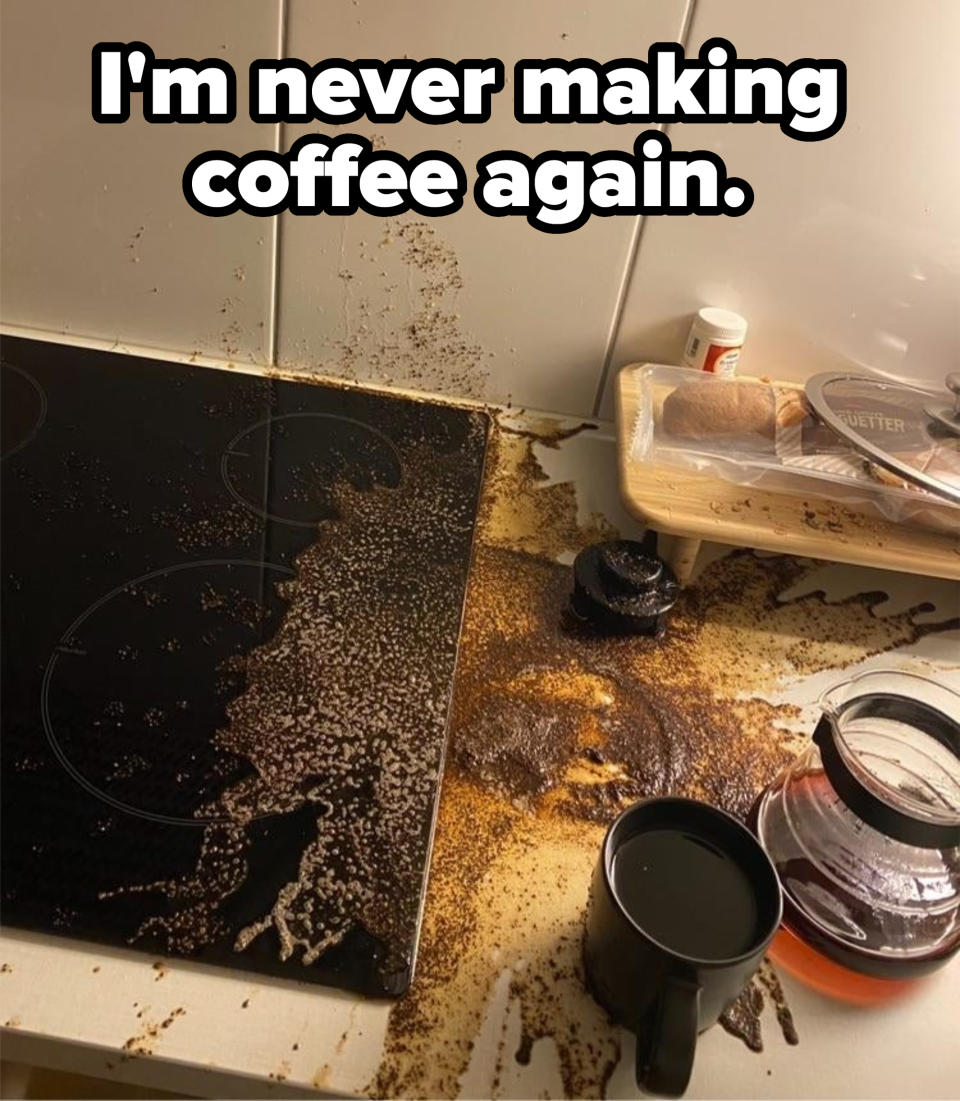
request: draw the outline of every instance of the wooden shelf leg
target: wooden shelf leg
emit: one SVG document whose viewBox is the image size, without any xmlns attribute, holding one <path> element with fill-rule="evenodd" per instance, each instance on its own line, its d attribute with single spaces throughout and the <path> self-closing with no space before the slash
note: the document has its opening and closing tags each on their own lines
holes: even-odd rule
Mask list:
<svg viewBox="0 0 960 1101">
<path fill-rule="evenodd" d="M 702 542 L 699 538 L 676 536 L 661 533 L 658 537 L 658 553 L 673 570 L 681 586 L 686 587 L 694 573 Z"/>
</svg>

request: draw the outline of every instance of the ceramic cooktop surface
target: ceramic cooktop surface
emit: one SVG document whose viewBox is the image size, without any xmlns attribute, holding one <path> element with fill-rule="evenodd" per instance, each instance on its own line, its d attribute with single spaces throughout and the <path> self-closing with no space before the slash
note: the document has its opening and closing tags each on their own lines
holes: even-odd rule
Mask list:
<svg viewBox="0 0 960 1101">
<path fill-rule="evenodd" d="M 381 994 L 397 994 L 408 986 L 413 969 L 487 433 L 487 417 L 474 411 L 307 383 L 296 383 L 11 338 L 2 343 L 2 917 L 7 924 Z"/>
</svg>

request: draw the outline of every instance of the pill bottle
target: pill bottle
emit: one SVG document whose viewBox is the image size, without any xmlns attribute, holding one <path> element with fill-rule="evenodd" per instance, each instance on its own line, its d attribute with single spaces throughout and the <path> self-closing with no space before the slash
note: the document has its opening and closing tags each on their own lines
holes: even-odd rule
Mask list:
<svg viewBox="0 0 960 1101">
<path fill-rule="evenodd" d="M 683 364 L 696 369 L 726 377 L 734 376 L 747 329 L 747 321 L 737 313 L 717 307 L 704 307 L 699 310 L 691 326 L 683 356 Z"/>
</svg>

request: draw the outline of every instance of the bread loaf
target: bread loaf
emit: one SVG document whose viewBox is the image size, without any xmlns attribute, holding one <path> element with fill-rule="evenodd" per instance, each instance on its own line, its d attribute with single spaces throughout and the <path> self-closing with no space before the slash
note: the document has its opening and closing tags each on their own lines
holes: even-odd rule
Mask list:
<svg viewBox="0 0 960 1101">
<path fill-rule="evenodd" d="M 697 440 L 724 438 L 760 437 L 773 442 L 778 429 L 798 424 L 808 415 L 805 400 L 801 391 L 744 380 L 719 380 L 706 383 L 700 380 L 682 384 L 672 391 L 664 401 L 662 412 L 662 427 L 669 434 L 680 439 Z"/>
</svg>

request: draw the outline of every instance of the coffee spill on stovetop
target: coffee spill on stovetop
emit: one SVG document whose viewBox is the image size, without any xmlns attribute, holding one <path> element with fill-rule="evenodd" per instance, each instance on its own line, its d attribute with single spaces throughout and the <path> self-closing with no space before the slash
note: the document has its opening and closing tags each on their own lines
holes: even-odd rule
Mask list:
<svg viewBox="0 0 960 1101">
<path fill-rule="evenodd" d="M 159 893 L 168 901 L 136 931 L 174 952 L 191 952 L 228 932 L 223 910 L 251 875 L 249 826 L 263 817 L 297 814 L 304 822 L 304 846 L 290 880 L 280 887 L 272 906 L 240 931 L 234 947 L 240 952 L 269 930 L 278 941 L 281 960 L 298 954 L 306 966 L 358 926 L 384 943 L 385 957 L 379 965 L 385 983 L 405 971 L 419 907 L 427 836 L 442 753 L 442 737 L 462 606 L 460 597 L 475 503 L 465 491 L 464 462 L 481 460 L 482 448 L 459 449 L 443 454 L 423 446 L 408 448 L 401 486 L 358 492 L 343 484 L 335 492 L 340 519 L 323 522 L 316 542 L 296 559 L 296 578 L 278 586 L 288 606 L 275 636 L 243 659 L 246 689 L 227 706 L 228 724 L 215 735 L 216 745 L 250 763 L 252 773 L 197 810 L 197 816 L 219 820 L 204 830 L 202 852 L 192 877 L 121 888 L 108 894 Z M 484 421 L 477 416 L 470 429 L 482 434 Z"/>
<path fill-rule="evenodd" d="M 881 593 L 830 606 L 818 592 L 784 605 L 778 595 L 816 565 L 740 552 L 716 563 L 680 600 L 663 640 L 597 639 L 565 620 L 570 571 L 551 560 L 609 532 L 579 529 L 574 486 L 545 483 L 530 440 L 500 432 L 491 438 L 477 553 L 468 593 L 448 751 L 416 979 L 392 1011 L 380 1070 L 366 1090 L 374 1096 L 454 1096 L 466 1078 L 493 1061 L 474 1051 L 498 976 L 508 970 L 523 1026 L 511 1069 L 520 1073 L 542 1038 L 554 1046 L 567 1096 L 601 1096 L 620 1055 L 620 1033 L 583 988 L 580 950 L 588 883 L 607 822 L 636 797 L 671 792 L 702 797 L 741 815 L 793 750 L 787 728 L 798 712 L 757 698 L 792 679 L 861 661 L 866 656 L 912 642 L 933 627 L 916 625 L 908 614 L 879 619 L 870 614 Z M 797 1035 L 775 976 L 766 970 L 770 987 L 757 978 L 737 1011 L 740 1030 L 760 1043 L 760 1015 L 767 989 L 788 1043 Z M 508 1066 L 481 1090 L 502 1089 Z"/>
</svg>

